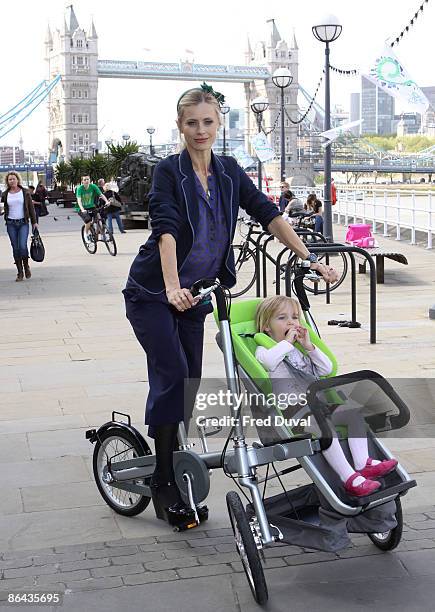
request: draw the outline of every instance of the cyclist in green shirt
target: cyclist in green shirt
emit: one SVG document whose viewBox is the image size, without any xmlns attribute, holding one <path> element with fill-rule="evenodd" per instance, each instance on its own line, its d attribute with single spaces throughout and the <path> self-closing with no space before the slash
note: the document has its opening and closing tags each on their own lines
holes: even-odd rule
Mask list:
<svg viewBox="0 0 435 612">
<path fill-rule="evenodd" d="M 100 197 L 108 205 L 108 201 L 97 185 L 91 183 L 89 175 L 83 175 L 81 185 L 77 187 L 76 192 L 77 204 L 75 208 L 85 223 L 85 228 L 87 239 L 90 240 L 89 232 L 93 216 L 93 212 L 97 209 L 96 204 Z"/>
</svg>

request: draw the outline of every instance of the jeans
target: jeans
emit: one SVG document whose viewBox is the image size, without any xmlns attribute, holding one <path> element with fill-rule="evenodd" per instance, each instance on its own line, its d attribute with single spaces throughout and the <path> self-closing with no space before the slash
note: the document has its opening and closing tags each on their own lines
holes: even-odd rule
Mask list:
<svg viewBox="0 0 435 612">
<path fill-rule="evenodd" d="M 112 213 L 107 213 L 106 219 L 106 223 L 109 230 L 113 233 L 113 227 L 112 216 L 116 219 L 118 227 L 120 232 L 124 231 L 122 220 L 120 216 L 120 212 L 110 212 Z"/>
<path fill-rule="evenodd" d="M 24 219 L 8 219 L 6 222 L 7 230 L 13 250 L 13 255 L 15 259 L 28 258 L 29 256 L 27 245 L 29 230 L 29 223 Z"/>
</svg>

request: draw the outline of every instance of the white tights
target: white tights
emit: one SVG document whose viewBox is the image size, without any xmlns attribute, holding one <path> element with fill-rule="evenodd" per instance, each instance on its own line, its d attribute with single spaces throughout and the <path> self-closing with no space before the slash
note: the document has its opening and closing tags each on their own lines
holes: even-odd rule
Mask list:
<svg viewBox="0 0 435 612">
<path fill-rule="evenodd" d="M 332 416 L 332 422 L 336 425 L 346 425 L 348 430 L 348 443 L 353 459 L 354 469 L 349 463 L 340 445 L 338 438 L 334 436 L 331 446 L 327 450 L 323 451 L 323 455 L 331 467 L 338 475 L 343 482 L 346 482 L 355 472 L 365 467 L 369 458 L 367 438 L 365 424 L 363 418 L 354 410 L 347 410 L 343 407 L 338 407 L 334 412 Z M 356 486 L 364 482 L 365 478 L 359 475 L 353 482 Z M 377 464 L 378 461 L 373 460 L 373 464 Z"/>
</svg>

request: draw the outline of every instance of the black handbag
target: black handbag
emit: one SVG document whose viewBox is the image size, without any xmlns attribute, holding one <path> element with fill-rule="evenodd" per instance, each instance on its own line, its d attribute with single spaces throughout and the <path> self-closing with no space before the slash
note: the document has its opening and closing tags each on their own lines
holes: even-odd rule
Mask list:
<svg viewBox="0 0 435 612">
<path fill-rule="evenodd" d="M 31 240 L 30 252 L 30 256 L 32 260 L 36 262 L 40 262 L 44 261 L 45 255 L 45 248 L 43 243 L 39 232 L 37 228 L 34 228 Z"/>
</svg>

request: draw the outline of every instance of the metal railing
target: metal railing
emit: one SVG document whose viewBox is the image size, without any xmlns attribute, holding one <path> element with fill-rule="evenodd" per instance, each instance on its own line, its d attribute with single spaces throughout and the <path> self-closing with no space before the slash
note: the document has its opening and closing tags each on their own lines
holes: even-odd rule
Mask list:
<svg viewBox="0 0 435 612">
<path fill-rule="evenodd" d="M 345 186 L 337 185 L 337 202 L 332 209 L 334 222 L 345 225 L 358 222 L 371 223 L 373 234 L 379 233 L 379 224 L 381 227 L 382 235 L 386 237 L 390 236 L 390 231 L 392 227 L 396 240 L 400 241 L 402 237 L 402 230 L 410 230 L 410 244 L 416 244 L 416 232 L 426 233 L 426 248 L 430 250 L 433 246 L 433 237 L 435 233 L 435 192 L 427 191 L 390 189 L 386 188 L 381 189 L 371 186 Z M 305 203 L 308 194 L 315 193 L 323 202 L 323 187 L 291 187 L 292 192 Z M 272 187 L 267 195 L 271 195 L 277 200 L 280 190 Z"/>
</svg>

